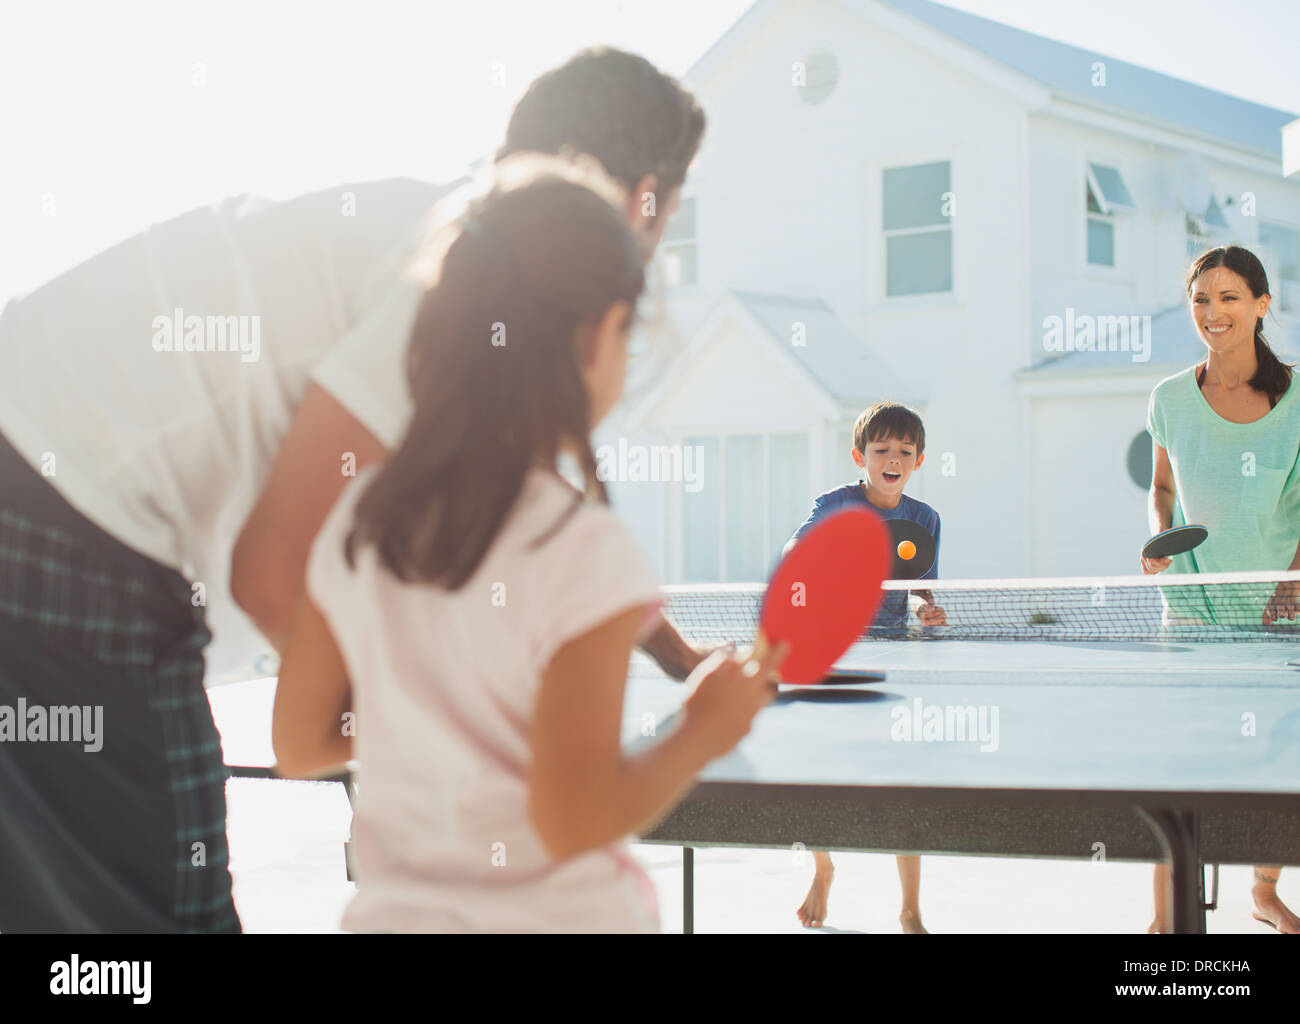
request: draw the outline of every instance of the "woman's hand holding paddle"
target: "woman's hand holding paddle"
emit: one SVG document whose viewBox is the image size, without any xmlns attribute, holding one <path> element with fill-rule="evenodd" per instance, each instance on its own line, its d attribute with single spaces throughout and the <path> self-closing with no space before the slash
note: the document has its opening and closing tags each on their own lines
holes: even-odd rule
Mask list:
<svg viewBox="0 0 1300 1024">
<path fill-rule="evenodd" d="M 1206 539 L 1208 532 L 1205 527 L 1198 524 L 1189 524 L 1161 531 L 1145 543 L 1142 549 L 1142 566 L 1144 574 L 1154 574 L 1164 571 L 1172 564 L 1172 556 L 1193 550 Z"/>
</svg>

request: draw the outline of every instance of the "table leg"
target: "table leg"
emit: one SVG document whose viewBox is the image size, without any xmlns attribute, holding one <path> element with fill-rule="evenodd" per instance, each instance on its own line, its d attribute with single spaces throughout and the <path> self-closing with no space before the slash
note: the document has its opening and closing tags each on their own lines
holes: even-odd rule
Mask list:
<svg viewBox="0 0 1300 1024">
<path fill-rule="evenodd" d="M 1206 930 L 1205 907 L 1203 893 L 1203 870 L 1199 850 L 1198 822 L 1195 812 L 1156 808 L 1137 807 L 1138 811 L 1154 831 L 1171 866 L 1173 897 L 1173 921 L 1175 933 L 1205 934 Z"/>
<path fill-rule="evenodd" d="M 690 847 L 683 847 L 683 934 L 692 934 L 694 929 L 693 912 L 693 889 L 694 875 L 693 871 L 694 849 Z"/>
</svg>

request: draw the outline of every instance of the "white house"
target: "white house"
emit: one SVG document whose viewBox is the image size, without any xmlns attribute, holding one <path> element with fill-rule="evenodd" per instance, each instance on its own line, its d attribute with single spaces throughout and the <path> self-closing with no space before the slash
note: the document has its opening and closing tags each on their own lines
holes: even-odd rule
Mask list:
<svg viewBox="0 0 1300 1024">
<path fill-rule="evenodd" d="M 872 401 L 891 397 L 917 407 L 927 425 L 927 462 L 908 489 L 943 517 L 941 573 L 948 577 L 1091 575 L 1136 572 L 1138 547 L 1146 535 L 1145 497 L 1151 451 L 1144 431 L 1148 391 L 1159 379 L 1197 361 L 1201 347 L 1187 311 L 1183 282 L 1191 254 L 1229 239 L 1251 247 L 1265 261 L 1275 299 L 1267 331 L 1278 350 L 1300 351 L 1300 176 L 1284 176 L 1282 131 L 1296 117 L 922 0 L 759 0 L 685 75 L 709 114 L 708 136 L 662 250 L 677 277 L 670 306 L 685 343 L 655 387 L 637 394 L 597 438 L 607 452 L 693 452 L 693 475 L 648 472 L 629 459 L 611 463 L 611 494 L 669 581 L 761 580 L 817 493 L 858 477 L 848 455 L 853 420 Z M 1085 345 L 1091 333 L 1095 351 L 1065 351 L 1065 337 Z"/>
</svg>

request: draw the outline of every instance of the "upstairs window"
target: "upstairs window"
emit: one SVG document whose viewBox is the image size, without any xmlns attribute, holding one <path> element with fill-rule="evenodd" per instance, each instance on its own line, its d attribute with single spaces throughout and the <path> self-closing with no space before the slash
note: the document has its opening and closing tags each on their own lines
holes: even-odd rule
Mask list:
<svg viewBox="0 0 1300 1024">
<path fill-rule="evenodd" d="M 1087 261 L 1090 265 L 1112 267 L 1116 265 L 1115 248 L 1115 213 L 1134 209 L 1134 204 L 1122 176 L 1116 167 L 1089 162 L 1085 180 L 1087 221 Z"/>
<path fill-rule="evenodd" d="M 660 248 L 663 253 L 668 285 L 672 287 L 698 285 L 698 266 L 696 216 L 696 201 L 693 197 L 680 199 L 678 208 L 666 226 Z"/>
<path fill-rule="evenodd" d="M 1206 210 L 1199 217 L 1188 213 L 1185 218 L 1187 237 L 1187 259 L 1191 263 L 1204 251 L 1222 244 L 1222 236 L 1228 232 L 1229 226 L 1216 199 L 1212 196 L 1209 200 Z"/>
<path fill-rule="evenodd" d="M 882 223 L 885 241 L 886 296 L 952 292 L 953 284 L 953 228 L 948 212 L 951 196 L 950 163 L 946 161 L 883 170 Z"/>
<path fill-rule="evenodd" d="M 1269 281 L 1281 309 L 1288 310 L 1300 308 L 1300 230 L 1289 226 L 1261 221 L 1259 225 L 1259 244 L 1274 257 L 1274 266 L 1268 268 L 1277 281 Z"/>
</svg>

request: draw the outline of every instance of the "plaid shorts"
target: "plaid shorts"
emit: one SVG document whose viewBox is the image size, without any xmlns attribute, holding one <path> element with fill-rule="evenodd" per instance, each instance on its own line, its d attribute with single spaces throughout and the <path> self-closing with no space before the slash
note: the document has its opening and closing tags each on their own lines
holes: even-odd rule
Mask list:
<svg viewBox="0 0 1300 1024">
<path fill-rule="evenodd" d="M 184 577 L 124 546 L 79 514 L 0 438 L 0 932 L 238 932 L 226 842 L 225 764 L 203 684 L 203 649 L 211 637 Z M 81 708 L 81 735 L 74 741 L 54 735 L 55 709 Z M 34 715 L 48 722 L 43 741 L 37 738 Z"/>
</svg>

